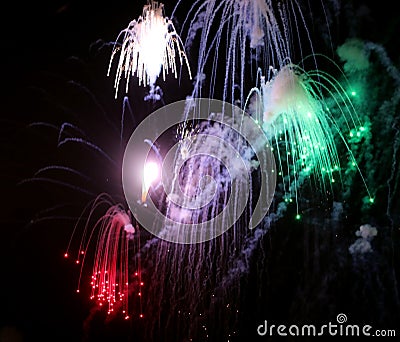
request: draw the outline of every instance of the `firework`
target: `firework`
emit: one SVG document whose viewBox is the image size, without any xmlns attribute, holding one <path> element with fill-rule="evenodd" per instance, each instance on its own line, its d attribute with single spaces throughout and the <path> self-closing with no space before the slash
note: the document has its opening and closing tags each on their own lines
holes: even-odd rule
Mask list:
<svg viewBox="0 0 400 342">
<path fill-rule="evenodd" d="M 150 86 L 150 95 L 155 92 L 156 99 L 160 94 L 155 87 L 155 83 L 161 72 L 164 80 L 167 74 L 171 71 L 177 79 L 177 66 L 176 60 L 178 59 L 181 65 L 185 62 L 191 79 L 190 69 L 182 42 L 176 31 L 173 23 L 168 17 L 164 17 L 163 10 L 165 6 L 161 3 L 150 1 L 143 8 L 143 14 L 136 20 L 132 20 L 129 24 L 127 28 L 121 31 L 117 38 L 117 44 L 122 38 L 122 43 L 114 46 L 111 57 L 107 74 L 110 75 L 112 65 L 116 54 L 120 52 L 114 84 L 115 92 L 115 97 L 117 97 L 120 82 L 122 77 L 126 79 L 126 92 L 128 92 L 129 84 L 129 78 L 136 76 L 138 79 L 139 85 Z"/>
<path fill-rule="evenodd" d="M 304 20 L 299 4 L 295 1 L 276 3 L 270 0 L 242 0 L 238 1 L 230 0 L 206 0 L 201 2 L 196 1 L 188 13 L 184 26 L 188 21 L 188 33 L 185 46 L 191 46 L 195 42 L 199 33 L 199 49 L 196 80 L 193 93 L 195 97 L 203 97 L 202 88 L 205 77 L 207 66 L 211 66 L 211 74 L 209 75 L 210 93 L 209 97 L 214 98 L 214 87 L 220 80 L 218 75 L 223 75 L 223 91 L 222 100 L 232 102 L 238 99 L 243 105 L 245 94 L 245 82 L 247 70 L 245 66 L 252 60 L 257 60 L 267 64 L 284 65 L 286 56 L 290 56 L 291 48 L 290 42 L 294 42 L 291 38 L 291 18 L 299 32 Z M 221 73 L 219 61 L 225 58 L 225 63 L 222 67 Z"/>
<path fill-rule="evenodd" d="M 332 190 L 332 184 L 340 179 L 341 164 L 336 145 L 335 137 L 339 136 L 346 148 L 350 158 L 355 165 L 355 159 L 345 139 L 345 130 L 351 131 L 362 126 L 354 109 L 350 99 L 342 85 L 331 75 L 320 70 L 315 70 L 307 72 L 299 66 L 290 63 L 278 70 L 271 68 L 267 79 L 259 72 L 260 84 L 259 88 L 254 88 L 250 93 L 247 101 L 248 109 L 271 141 L 269 148 L 277 154 L 279 173 L 282 176 L 286 202 L 292 202 L 292 196 L 298 206 L 297 190 L 305 178 L 313 174 L 323 190 Z M 338 108 L 339 117 L 333 115 L 330 106 Z M 330 102 L 325 101 L 328 97 Z M 298 212 L 296 217 L 300 218 Z"/>
<path fill-rule="evenodd" d="M 140 249 L 139 230 L 138 225 L 132 223 L 129 212 L 125 211 L 121 204 L 114 204 L 107 195 L 101 194 L 87 209 L 89 213 L 82 234 L 75 263 L 81 266 L 77 292 L 81 291 L 81 280 L 84 275 L 84 265 L 89 262 L 86 256 L 95 243 L 94 257 L 92 267 L 90 284 L 91 290 L 90 299 L 95 301 L 99 307 L 107 307 L 107 313 L 111 314 L 118 310 L 123 314 L 125 319 L 129 319 L 129 294 L 133 292 L 141 298 L 141 288 L 144 284 L 141 279 L 140 261 L 131 257 L 129 251 L 136 246 L 136 251 Z M 108 210 L 92 226 L 91 222 L 96 212 L 102 206 L 106 206 Z M 135 260 L 135 274 L 135 278 L 133 282 L 129 274 L 130 266 L 130 260 Z M 69 251 L 74 235 L 81 220 L 79 220 L 76 225 L 64 257 L 69 257 Z M 139 318 L 143 315 L 140 304 L 139 309 Z M 136 287 L 133 291 L 132 286 Z"/>
</svg>

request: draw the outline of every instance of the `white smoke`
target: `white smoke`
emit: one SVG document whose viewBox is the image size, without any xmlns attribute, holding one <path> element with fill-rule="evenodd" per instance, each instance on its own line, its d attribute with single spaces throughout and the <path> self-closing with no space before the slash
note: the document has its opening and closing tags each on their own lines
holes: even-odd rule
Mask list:
<svg viewBox="0 0 400 342">
<path fill-rule="evenodd" d="M 363 42 L 357 39 L 349 39 L 342 45 L 338 47 L 337 52 L 341 60 L 346 63 L 344 65 L 344 70 L 349 73 L 354 72 L 361 71 L 365 70 L 369 68 L 369 53 L 367 53 L 366 49 Z"/>
<path fill-rule="evenodd" d="M 372 239 L 377 235 L 377 229 L 369 224 L 367 224 L 360 226 L 360 228 L 355 233 L 355 235 L 359 237 L 349 248 L 349 251 L 352 255 L 368 253 L 373 251 L 371 243 Z"/>
</svg>

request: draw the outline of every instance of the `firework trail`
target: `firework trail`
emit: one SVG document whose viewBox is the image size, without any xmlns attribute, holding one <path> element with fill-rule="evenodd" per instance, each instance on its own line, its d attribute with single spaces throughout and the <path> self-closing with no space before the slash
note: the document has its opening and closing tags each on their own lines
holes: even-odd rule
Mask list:
<svg viewBox="0 0 400 342">
<path fill-rule="evenodd" d="M 297 1 L 281 2 L 275 3 L 270 0 L 241 1 L 227 0 L 220 1 L 212 0 L 196 1 L 189 11 L 183 25 L 183 29 L 187 26 L 187 37 L 184 45 L 188 48 L 199 43 L 199 48 L 197 60 L 197 69 L 193 93 L 193 97 L 203 97 L 203 83 L 209 66 L 211 71 L 209 77 L 209 98 L 215 98 L 215 85 L 220 82 L 219 75 L 224 75 L 222 81 L 223 87 L 222 100 L 234 103 L 237 99 L 242 106 L 244 104 L 246 80 L 252 72 L 246 66 L 250 61 L 255 60 L 257 64 L 283 66 L 287 56 L 291 56 L 293 51 L 292 42 L 299 39 L 299 31 L 304 30 L 308 44 L 312 50 L 312 45 L 300 6 Z M 224 73 L 220 71 L 221 60 L 224 60 Z M 290 31 L 294 27 L 298 32 Z M 179 8 L 180 0 L 175 9 Z"/>
</svg>

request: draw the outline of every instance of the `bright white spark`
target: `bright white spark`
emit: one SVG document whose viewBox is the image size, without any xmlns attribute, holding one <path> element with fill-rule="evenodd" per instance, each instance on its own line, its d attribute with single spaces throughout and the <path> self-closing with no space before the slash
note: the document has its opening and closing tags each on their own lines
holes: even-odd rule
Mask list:
<svg viewBox="0 0 400 342">
<path fill-rule="evenodd" d="M 142 202 L 145 202 L 147 197 L 148 192 L 150 187 L 159 177 L 159 167 L 157 163 L 153 162 L 149 162 L 145 164 L 143 172 L 142 194 Z"/>
</svg>

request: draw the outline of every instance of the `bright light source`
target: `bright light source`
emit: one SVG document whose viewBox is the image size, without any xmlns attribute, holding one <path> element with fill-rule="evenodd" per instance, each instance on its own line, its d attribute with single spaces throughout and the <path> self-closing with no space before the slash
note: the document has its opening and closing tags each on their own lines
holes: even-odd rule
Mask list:
<svg viewBox="0 0 400 342">
<path fill-rule="evenodd" d="M 149 162 L 145 164 L 144 168 L 144 172 L 143 179 L 145 184 L 150 185 L 158 178 L 159 174 L 159 168 L 157 163 L 153 162 Z"/>
<path fill-rule="evenodd" d="M 144 167 L 143 173 L 142 194 L 142 202 L 145 202 L 147 197 L 148 192 L 150 187 L 159 177 L 159 167 L 157 163 L 153 162 L 147 162 Z"/>
</svg>

